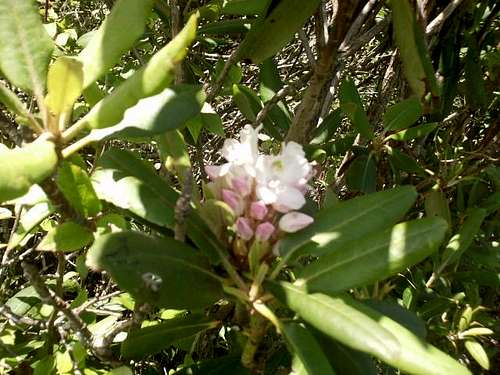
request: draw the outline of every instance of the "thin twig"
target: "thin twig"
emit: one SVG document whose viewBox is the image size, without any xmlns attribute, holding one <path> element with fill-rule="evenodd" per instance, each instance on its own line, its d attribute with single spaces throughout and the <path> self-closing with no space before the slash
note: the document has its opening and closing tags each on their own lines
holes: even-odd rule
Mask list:
<svg viewBox="0 0 500 375">
<path fill-rule="evenodd" d="M 212 86 L 205 87 L 205 90 L 207 93 L 206 103 L 211 103 L 217 95 L 221 89 L 223 85 L 225 79 L 229 73 L 232 66 L 239 60 L 240 56 L 241 48 L 240 49 L 241 43 L 231 54 L 227 60 L 219 76 L 216 80 Z"/>
<path fill-rule="evenodd" d="M 442 27 L 445 22 L 451 15 L 455 10 L 464 0 L 454 0 L 448 4 L 445 9 L 428 24 L 426 28 L 426 33 L 428 37 L 440 31 Z"/>
</svg>

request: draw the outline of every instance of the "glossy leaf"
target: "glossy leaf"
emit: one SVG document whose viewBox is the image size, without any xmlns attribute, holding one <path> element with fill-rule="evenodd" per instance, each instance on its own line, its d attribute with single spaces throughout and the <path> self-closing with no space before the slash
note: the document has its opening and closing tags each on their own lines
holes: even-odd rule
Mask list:
<svg viewBox="0 0 500 375">
<path fill-rule="evenodd" d="M 376 191 L 377 166 L 375 163 L 374 158 L 370 155 L 361 155 L 354 160 L 350 165 L 346 173 L 346 183 L 349 188 L 354 191 L 360 191 L 366 193 L 372 193 Z"/>
<path fill-rule="evenodd" d="M 132 0 L 117 0 L 114 5 L 111 12 L 104 21 L 97 31 L 93 34 L 92 39 L 80 53 L 78 58 L 83 64 L 83 87 L 87 87 L 98 79 L 117 63 L 119 62 L 122 55 L 130 49 L 138 38 L 144 33 L 145 26 L 152 9 L 153 0 L 144 0 L 140 1 Z"/>
<path fill-rule="evenodd" d="M 125 150 L 111 149 L 102 156 L 92 177 L 93 184 L 99 198 L 113 204 L 118 207 L 124 209 L 153 224 L 173 229 L 175 224 L 174 217 L 175 206 L 179 195 L 146 163 L 130 152 Z M 196 212 L 192 211 L 187 219 L 187 235 L 213 262 L 217 259 L 214 248 L 219 245 L 210 230 Z"/>
<path fill-rule="evenodd" d="M 0 148 L 0 164 L 2 167 L 2 172 L 0 175 L 0 202 L 2 202 L 19 197 L 27 193 L 31 186 L 42 181 L 51 175 L 58 161 L 54 143 L 40 139 L 21 148 L 11 149 L 13 150 Z"/>
<path fill-rule="evenodd" d="M 138 359 L 143 358 L 147 355 L 155 354 L 163 350 L 167 349 L 178 340 L 191 337 L 205 330 L 214 328 L 220 323 L 204 316 L 205 314 L 195 313 L 187 316 L 178 317 L 159 324 L 131 331 L 128 335 L 126 340 L 122 343 L 121 350 L 121 354 L 126 358 Z"/>
<path fill-rule="evenodd" d="M 415 189 L 410 186 L 403 186 L 393 189 L 367 195 L 339 203 L 330 208 L 323 209 L 315 216 L 313 224 L 294 234 L 288 235 L 281 240 L 279 250 L 286 259 L 303 254 L 323 255 L 339 246 L 344 246 L 348 243 L 354 243 L 368 234 L 377 232 L 393 225 L 400 219 L 413 204 L 417 196 Z"/>
<path fill-rule="evenodd" d="M 319 293 L 309 294 L 301 288 L 285 282 L 273 282 L 266 285 L 271 292 L 282 302 L 297 313 L 302 319 L 317 329 L 338 341 L 352 348 L 369 353 L 385 360 L 397 358 L 401 349 L 398 341 L 391 333 L 378 325 L 377 321 L 358 310 L 358 303 L 346 297 L 332 297 Z"/>
<path fill-rule="evenodd" d="M 37 250 L 57 252 L 55 251 L 66 252 L 70 252 L 82 249 L 85 246 L 91 243 L 93 239 L 93 235 L 89 230 L 74 222 L 66 222 L 50 230 L 47 234 L 37 246 Z"/>
<path fill-rule="evenodd" d="M 66 199 L 78 213 L 85 217 L 92 217 L 101 211 L 101 203 L 96 194 L 89 177 L 86 171 L 78 165 L 72 163 L 68 161 L 63 161 L 58 171 L 56 178 L 56 183 L 59 189 Z"/>
<path fill-rule="evenodd" d="M 88 114 L 78 121 L 79 126 L 87 126 L 91 128 L 103 128 L 115 125 L 122 120 L 125 110 L 135 105 L 140 99 L 158 94 L 173 82 L 176 66 L 181 63 L 187 53 L 187 49 L 194 39 L 196 34 L 197 20 L 197 16 L 192 16 L 188 21 L 180 33 L 169 43 L 154 55 L 145 66 L 140 69 L 113 91 L 112 93 L 96 104 Z"/>
<path fill-rule="evenodd" d="M 167 88 L 159 94 L 139 100 L 136 105 L 127 109 L 124 114 L 123 119 L 116 125 L 101 129 L 93 129 L 89 134 L 88 138 L 94 141 L 100 141 L 107 138 L 134 138 L 155 135 L 184 126 L 189 119 L 197 115 L 201 109 L 205 99 L 205 95 L 200 86 L 179 86 L 173 89 Z"/>
<path fill-rule="evenodd" d="M 365 111 L 361 99 L 354 83 L 351 79 L 347 78 L 341 83 L 339 92 L 340 100 L 340 106 L 343 113 L 348 116 L 352 124 L 361 135 L 367 139 L 372 139 L 374 136 L 373 130 Z"/>
<path fill-rule="evenodd" d="M 267 285 L 275 296 L 293 310 L 308 323 L 329 336 L 350 347 L 371 354 L 392 366 L 406 373 L 433 375 L 449 374 L 470 375 L 469 370 L 447 355 L 419 338 L 395 321 L 372 309 L 346 295 L 341 295 L 333 297 L 319 293 L 309 294 L 297 287 L 285 282 L 274 282 Z"/>
<path fill-rule="evenodd" d="M 396 148 L 389 148 L 388 146 L 389 152 L 388 152 L 391 165 L 396 169 L 412 173 L 415 173 L 423 177 L 427 176 L 426 175 L 425 169 L 412 157 Z"/>
<path fill-rule="evenodd" d="M 309 330 L 299 323 L 290 322 L 283 324 L 283 334 L 292 352 L 302 370 L 300 372 L 294 369 L 294 372 L 300 374 L 308 374 L 312 375 L 317 374 L 335 374 L 322 350 L 322 349 Z"/>
<path fill-rule="evenodd" d="M 32 92 L 39 96 L 43 95 L 45 86 L 48 63 L 54 47 L 51 39 L 42 25 L 42 21 L 37 9 L 31 0 L 0 0 L 0 69 L 10 82 L 18 87 Z"/>
<path fill-rule="evenodd" d="M 250 30 L 241 44 L 241 57 L 250 59 L 253 63 L 257 64 L 272 56 L 282 49 L 294 36 L 295 34 L 315 11 L 321 0 L 310 0 L 306 2 L 302 0 L 281 0 L 261 22 Z"/>
<path fill-rule="evenodd" d="M 267 8 L 271 0 L 213 0 L 199 9 L 202 17 L 213 18 L 218 18 L 221 14 L 228 15 L 235 15 L 239 16 L 246 15 L 254 15 L 263 13 Z"/>
<path fill-rule="evenodd" d="M 388 108 L 385 113 L 383 119 L 384 129 L 387 131 L 394 131 L 398 130 L 405 129 L 412 125 L 419 119 L 422 114 L 422 110 L 420 102 L 416 97 L 412 97 L 395 104 Z"/>
<path fill-rule="evenodd" d="M 150 237 L 139 232 L 127 232 L 123 231 L 98 237 L 87 253 L 87 265 L 94 269 L 103 269 L 107 271 L 122 289 L 130 293 L 137 301 L 146 302 L 159 307 L 178 308 L 202 308 L 217 301 L 222 295 L 222 288 L 221 279 L 210 271 L 207 262 L 201 254 L 189 246 L 171 238 Z"/>
<path fill-rule="evenodd" d="M 343 246 L 336 246 L 334 251 L 325 255 L 318 260 L 298 271 L 296 285 L 304 287 L 307 291 L 329 293 L 344 291 L 354 287 L 362 286 L 384 279 L 401 271 L 419 262 L 437 250 L 444 238 L 447 228 L 446 222 L 439 218 L 430 218 L 401 223 L 384 231 L 360 238 L 353 244 L 347 244 Z"/>
<path fill-rule="evenodd" d="M 57 59 L 49 68 L 47 80 L 47 91 L 46 104 L 51 112 L 58 115 L 71 110 L 74 103 L 81 94 L 83 87 L 83 71 L 81 62 L 74 58 L 63 56 Z"/>
<path fill-rule="evenodd" d="M 436 129 L 439 125 L 439 123 L 426 123 L 400 131 L 387 137 L 387 139 L 392 139 L 398 141 L 407 141 L 425 136 L 429 134 Z"/>
<path fill-rule="evenodd" d="M 467 351 L 482 368 L 486 370 L 490 370 L 490 362 L 487 354 L 483 347 L 480 343 L 473 339 L 468 339 L 464 341 L 464 345 Z"/>
</svg>

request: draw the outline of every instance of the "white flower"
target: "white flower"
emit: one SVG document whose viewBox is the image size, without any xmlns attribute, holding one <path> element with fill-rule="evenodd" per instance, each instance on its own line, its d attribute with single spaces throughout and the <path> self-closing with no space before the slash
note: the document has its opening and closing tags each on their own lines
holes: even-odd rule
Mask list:
<svg viewBox="0 0 500 375">
<path fill-rule="evenodd" d="M 280 154 L 276 156 L 262 156 L 257 160 L 256 171 L 257 184 L 256 189 L 257 197 L 267 204 L 272 204 L 277 211 L 285 213 L 291 210 L 300 209 L 305 203 L 304 194 L 307 188 L 307 181 L 312 175 L 312 164 L 307 161 L 302 146 L 294 142 L 289 142 L 282 150 Z"/>
<path fill-rule="evenodd" d="M 226 139 L 223 146 L 221 153 L 228 162 L 221 167 L 220 176 L 230 173 L 236 176 L 246 175 L 248 176 L 255 177 L 255 166 L 259 157 L 258 146 L 258 134 L 260 127 L 256 129 L 249 125 L 247 125 L 240 131 L 240 141 L 233 139 Z"/>
</svg>

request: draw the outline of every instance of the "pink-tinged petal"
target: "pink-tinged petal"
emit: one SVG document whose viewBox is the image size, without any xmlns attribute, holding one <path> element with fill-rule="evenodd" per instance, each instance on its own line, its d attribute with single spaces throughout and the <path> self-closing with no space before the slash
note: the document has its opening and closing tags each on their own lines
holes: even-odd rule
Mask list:
<svg viewBox="0 0 500 375">
<path fill-rule="evenodd" d="M 221 176 L 221 166 L 211 165 L 206 165 L 205 167 L 205 171 L 207 175 L 211 180 L 215 180 L 217 178 Z"/>
<path fill-rule="evenodd" d="M 253 236 L 254 233 L 251 227 L 249 220 L 245 218 L 241 217 L 239 217 L 236 222 L 236 229 L 237 233 L 242 239 L 246 241 L 250 240 Z"/>
<path fill-rule="evenodd" d="M 222 189 L 222 197 L 223 201 L 229 205 L 233 211 L 236 217 L 242 214 L 244 209 L 244 203 L 242 197 L 237 194 L 233 191 L 228 189 Z"/>
<path fill-rule="evenodd" d="M 282 240 L 278 240 L 273 246 L 272 250 L 272 254 L 277 257 L 281 255 L 280 253 L 281 241 Z"/>
<path fill-rule="evenodd" d="M 269 222 L 265 222 L 258 225 L 255 232 L 256 239 L 260 241 L 268 241 L 275 231 L 275 227 Z"/>
<path fill-rule="evenodd" d="M 266 204 L 262 201 L 251 202 L 250 213 L 251 217 L 257 220 L 263 220 L 266 215 L 267 215 L 268 211 Z"/>
<path fill-rule="evenodd" d="M 279 223 L 279 227 L 283 232 L 293 233 L 298 231 L 306 227 L 315 221 L 312 217 L 302 213 L 294 211 L 295 212 L 290 212 L 281 217 Z"/>
<path fill-rule="evenodd" d="M 242 197 L 244 197 L 248 196 L 251 192 L 251 179 L 247 176 L 241 176 L 237 177 L 232 178 L 232 186 L 236 192 L 237 191 Z"/>
</svg>

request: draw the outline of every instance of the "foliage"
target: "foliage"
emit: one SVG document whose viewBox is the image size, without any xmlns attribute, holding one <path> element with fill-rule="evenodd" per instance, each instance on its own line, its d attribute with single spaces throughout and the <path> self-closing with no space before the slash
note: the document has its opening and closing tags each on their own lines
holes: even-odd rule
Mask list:
<svg viewBox="0 0 500 375">
<path fill-rule="evenodd" d="M 500 204 L 499 123 L 500 41 L 499 4 L 493 0 L 417 2 L 404 1 L 170 0 L 65 1 L 0 0 L 0 301 L 0 373 L 71 374 L 193 373 L 306 374 L 462 374 L 498 372 L 498 322 Z"/>
</svg>

